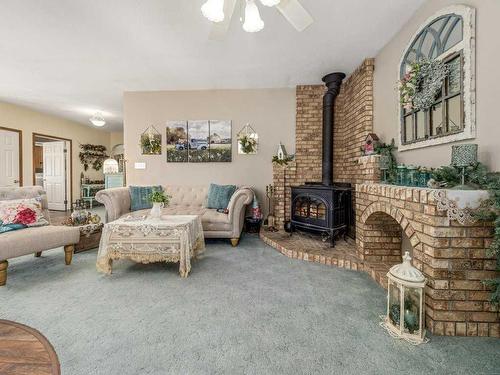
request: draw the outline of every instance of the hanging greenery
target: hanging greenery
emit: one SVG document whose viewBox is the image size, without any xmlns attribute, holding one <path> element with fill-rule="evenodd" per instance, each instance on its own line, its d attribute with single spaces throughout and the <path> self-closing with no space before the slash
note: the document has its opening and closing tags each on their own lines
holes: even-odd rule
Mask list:
<svg viewBox="0 0 500 375">
<path fill-rule="evenodd" d="M 162 136 L 154 126 L 150 126 L 141 134 L 140 141 L 140 145 L 143 155 L 161 155 L 162 151 Z"/>
<path fill-rule="evenodd" d="M 257 141 L 256 139 L 249 135 L 240 135 L 238 139 L 239 145 L 240 143 L 241 151 L 245 154 L 252 154 L 256 153 Z"/>
<path fill-rule="evenodd" d="M 237 135 L 238 145 L 238 154 L 256 154 L 258 146 L 258 135 L 252 127 L 247 123 Z"/>
<path fill-rule="evenodd" d="M 402 106 L 409 111 L 414 110 L 428 110 L 434 104 L 436 97 L 442 89 L 442 85 L 449 71 L 447 66 L 442 60 L 429 60 L 425 59 L 416 62 L 411 65 L 410 69 L 399 82 L 400 100 Z"/>
<path fill-rule="evenodd" d="M 284 166 L 288 165 L 289 162 L 293 161 L 294 157 L 292 156 L 288 156 L 287 154 L 284 159 L 280 159 L 276 154 L 272 159 L 273 164 L 277 165 Z"/>
<path fill-rule="evenodd" d="M 91 165 L 94 170 L 99 171 L 102 167 L 104 160 L 109 157 L 106 152 L 106 147 L 101 145 L 85 144 L 80 144 L 81 151 L 79 154 L 79 158 L 86 172 Z"/>
<path fill-rule="evenodd" d="M 489 256 L 496 256 L 496 270 L 500 271 L 500 172 L 489 172 L 486 166 L 481 163 L 477 163 L 476 165 L 465 168 L 465 181 L 469 184 L 475 185 L 479 189 L 488 190 L 490 194 L 491 204 L 490 208 L 481 210 L 476 214 L 479 219 L 494 223 L 493 240 L 489 249 Z M 444 166 L 435 170 L 432 175 L 432 178 L 439 183 L 441 183 L 448 188 L 461 184 L 461 170 L 457 167 Z M 490 280 L 483 280 L 484 283 L 493 289 L 489 300 L 498 307 L 500 306 L 500 277 Z"/>
<path fill-rule="evenodd" d="M 396 159 L 394 155 L 394 151 L 397 150 L 394 139 L 392 139 L 390 144 L 381 143 L 375 148 L 375 152 L 380 155 L 388 157 L 390 161 L 389 164 L 389 168 L 387 171 L 387 183 L 392 184 L 396 183 L 397 173 L 397 163 Z"/>
</svg>

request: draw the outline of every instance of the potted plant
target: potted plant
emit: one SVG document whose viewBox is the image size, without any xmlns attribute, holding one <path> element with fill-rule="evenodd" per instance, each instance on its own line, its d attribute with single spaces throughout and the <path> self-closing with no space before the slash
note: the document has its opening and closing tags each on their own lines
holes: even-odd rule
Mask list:
<svg viewBox="0 0 500 375">
<path fill-rule="evenodd" d="M 152 204 L 153 205 L 151 209 L 150 216 L 154 218 L 160 218 L 161 214 L 161 209 L 167 206 L 168 206 L 171 197 L 168 195 L 164 194 L 164 192 L 160 191 L 154 191 L 156 192 L 152 192 L 149 196 L 149 200 Z"/>
</svg>

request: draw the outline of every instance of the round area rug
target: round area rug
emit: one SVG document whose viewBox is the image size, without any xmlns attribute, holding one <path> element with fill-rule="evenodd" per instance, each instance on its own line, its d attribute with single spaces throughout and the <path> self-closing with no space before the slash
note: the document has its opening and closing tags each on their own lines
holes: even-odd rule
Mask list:
<svg viewBox="0 0 500 375">
<path fill-rule="evenodd" d="M 56 353 L 54 349 L 47 339 L 39 332 L 32 328 L 22 324 L 7 320 L 0 320 L 0 374 L 7 375 L 23 375 L 27 374 L 46 375 L 60 375 L 60 364 Z"/>
</svg>

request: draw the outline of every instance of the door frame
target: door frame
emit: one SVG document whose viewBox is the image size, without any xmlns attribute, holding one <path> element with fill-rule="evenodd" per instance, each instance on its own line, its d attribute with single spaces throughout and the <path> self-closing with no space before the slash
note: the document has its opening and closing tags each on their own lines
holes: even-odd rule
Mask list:
<svg viewBox="0 0 500 375">
<path fill-rule="evenodd" d="M 33 186 L 36 183 L 35 174 L 34 158 L 35 158 L 34 152 L 34 148 L 36 143 L 35 139 L 36 137 L 47 138 L 57 140 L 65 141 L 69 142 L 69 148 L 68 152 L 69 156 L 69 170 L 70 186 L 68 208 L 71 209 L 73 202 L 73 167 L 72 144 L 72 140 L 68 138 L 64 138 L 45 134 L 37 133 L 32 133 L 32 172 Z"/>
<path fill-rule="evenodd" d="M 22 131 L 23 130 L 6 127 L 0 126 L 0 130 L 10 131 L 19 133 L 18 134 L 19 142 L 19 186 L 22 187 L 23 185 L 23 159 L 22 138 Z"/>
</svg>

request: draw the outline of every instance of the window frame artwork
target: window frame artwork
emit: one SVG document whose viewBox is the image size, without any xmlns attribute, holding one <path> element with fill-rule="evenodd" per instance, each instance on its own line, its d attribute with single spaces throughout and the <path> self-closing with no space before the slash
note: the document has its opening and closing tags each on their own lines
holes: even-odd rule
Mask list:
<svg viewBox="0 0 500 375">
<path fill-rule="evenodd" d="M 460 64 L 460 89 L 452 93 L 448 91 L 450 80 L 449 75 L 443 83 L 443 88 L 430 111 L 407 111 L 398 103 L 399 144 L 397 150 L 402 151 L 425 147 L 468 139 L 476 138 L 475 99 L 475 8 L 461 5 L 455 5 L 441 10 L 428 19 L 413 36 L 404 53 L 398 66 L 398 80 L 402 78 L 407 71 L 410 63 L 424 58 L 441 60 L 448 64 L 458 59 Z M 460 22 L 462 26 L 462 39 L 446 49 L 450 36 Z M 450 118 L 448 109 L 453 104 L 456 110 L 456 97 L 460 97 L 459 106 L 459 125 Z M 441 133 L 437 133 L 434 128 L 436 124 L 433 120 L 435 109 L 440 107 L 441 116 Z M 426 41 L 428 33 L 432 41 L 429 49 L 423 53 L 422 48 Z M 437 31 L 430 26 L 437 26 L 441 20 L 441 28 Z M 411 137 L 407 137 L 408 124 L 412 133 Z M 450 122 L 456 125 L 453 129 L 448 126 Z M 423 121 L 424 125 L 419 127 L 419 121 Z"/>
<path fill-rule="evenodd" d="M 167 162 L 182 163 L 232 162 L 232 120 L 181 120 L 179 121 L 167 121 L 165 132 L 166 132 L 166 156 Z M 173 135 L 171 134 L 174 127 L 177 134 Z"/>
</svg>

